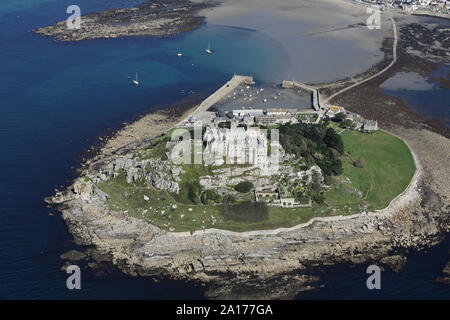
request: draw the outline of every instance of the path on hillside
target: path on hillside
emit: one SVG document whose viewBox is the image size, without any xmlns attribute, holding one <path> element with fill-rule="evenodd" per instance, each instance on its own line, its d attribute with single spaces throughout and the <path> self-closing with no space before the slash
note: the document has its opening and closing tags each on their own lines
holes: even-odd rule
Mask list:
<svg viewBox="0 0 450 320">
<path fill-rule="evenodd" d="M 398 34 L 396 24 L 394 19 L 390 18 L 392 22 L 393 31 L 394 35 L 393 52 L 393 59 L 390 64 L 377 73 L 367 78 L 353 84 L 333 94 L 324 100 L 324 103 L 329 103 L 329 101 L 338 95 L 349 90 L 378 76 L 387 71 L 396 62 L 397 58 L 397 54 Z"/>
</svg>

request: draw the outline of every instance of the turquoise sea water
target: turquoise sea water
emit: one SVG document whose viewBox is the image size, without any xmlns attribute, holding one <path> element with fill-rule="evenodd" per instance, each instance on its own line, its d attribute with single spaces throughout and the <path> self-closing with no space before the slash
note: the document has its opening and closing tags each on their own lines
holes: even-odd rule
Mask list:
<svg viewBox="0 0 450 320">
<path fill-rule="evenodd" d="M 90 271 L 82 269 L 82 291 L 68 291 L 65 286 L 66 274 L 60 271 L 61 264 L 60 254 L 74 248 L 71 237 L 58 213 L 52 216 L 42 200 L 77 176 L 74 170 L 80 164 L 78 155 L 97 142 L 96 137 L 110 129 L 119 128 L 124 121 L 130 121 L 137 115 L 184 99 L 194 92 L 206 94 L 218 87 L 235 73 L 253 74 L 259 82 L 270 81 L 285 70 L 283 51 L 272 40 L 257 32 L 251 30 L 204 25 L 192 32 L 165 39 L 146 37 L 86 41 L 78 43 L 58 43 L 30 32 L 30 30 L 64 19 L 66 8 L 72 1 L 8 0 L 0 3 L 0 171 L 0 297 L 9 299 L 28 298 L 66 299 L 75 298 L 202 298 L 204 289 L 189 283 L 166 281 L 155 283 L 150 279 L 129 277 L 113 271 L 107 278 L 98 278 Z M 128 5 L 133 2 L 123 1 L 77 0 L 83 12 Z M 215 53 L 209 57 L 202 52 L 210 40 Z M 141 85 L 135 88 L 130 81 L 137 69 Z M 432 272 L 437 273 L 440 266 L 432 266 Z M 176 57 L 178 52 L 184 53 L 182 58 Z M 400 286 L 397 290 L 408 290 Z"/>
</svg>

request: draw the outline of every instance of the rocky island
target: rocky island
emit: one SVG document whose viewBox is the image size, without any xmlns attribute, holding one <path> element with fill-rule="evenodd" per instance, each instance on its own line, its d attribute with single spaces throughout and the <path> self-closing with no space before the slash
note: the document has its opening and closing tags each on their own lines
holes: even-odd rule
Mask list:
<svg viewBox="0 0 450 320">
<path fill-rule="evenodd" d="M 46 200 L 57 205 L 77 243 L 95 248 L 91 258 L 108 256 L 112 263 L 125 272 L 134 275 L 192 280 L 210 284 L 209 297 L 289 297 L 307 288 L 317 279 L 312 270 L 320 266 L 343 262 L 362 263 L 366 261 L 377 261 L 398 271 L 405 262 L 400 248 L 421 248 L 439 240 L 445 226 L 438 202 L 425 183 L 422 165 L 401 140 L 382 131 L 371 133 L 357 131 L 348 121 L 339 122 L 338 112 L 331 121 L 323 112 L 312 125 L 299 113 L 297 124 L 274 125 L 280 132 L 280 167 L 277 172 L 265 173 L 250 165 L 216 163 L 209 167 L 197 164 L 177 165 L 169 161 L 170 150 L 180 142 L 171 143 L 172 126 L 182 128 L 189 125 L 197 106 L 176 117 L 161 117 L 167 110 L 153 113 L 126 127 L 104 145 L 98 155 L 86 162 L 79 178 L 70 187 Z M 150 140 L 130 139 L 139 129 L 150 127 L 165 131 L 163 135 Z M 273 282 L 283 283 L 283 291 L 272 289 L 270 296 L 266 292 Z M 254 211 L 247 203 L 263 203 Z M 225 121 L 215 128 L 232 126 Z M 250 184 L 248 190 L 242 186 L 243 181 Z M 251 128 L 240 127 L 244 133 Z M 253 125 L 258 131 L 264 126 Z M 258 202 L 258 196 L 268 198 Z M 434 211 L 427 211 L 430 204 Z"/>
<path fill-rule="evenodd" d="M 203 17 L 197 15 L 199 11 L 206 8 L 212 7 L 217 4 L 211 1 L 192 2 L 187 0 L 171 0 L 169 1 L 153 1 L 150 3 L 141 5 L 137 7 L 114 9 L 93 13 L 86 14 L 81 16 L 81 28 L 72 30 L 67 27 L 66 21 L 62 21 L 50 26 L 39 28 L 35 32 L 42 35 L 53 37 L 60 41 L 80 41 L 89 39 L 108 38 L 114 38 L 128 36 L 150 35 L 153 36 L 171 36 L 197 28 L 203 22 Z"/>
<path fill-rule="evenodd" d="M 441 125 L 421 119 L 418 115 L 408 110 L 400 100 L 381 94 L 378 89 L 384 78 L 402 70 L 414 70 L 428 74 L 436 64 L 449 61 L 441 46 L 448 48 L 447 28 L 411 24 L 400 27 L 398 49 L 394 38 L 384 39 L 385 59 L 366 72 L 352 78 L 314 87 L 322 97 L 329 97 L 328 101 L 309 114 L 286 111 L 272 118 L 267 109 L 258 119 L 274 123 L 258 123 L 255 113 L 252 120 L 240 113 L 230 121 L 196 104 L 187 108 L 156 111 L 129 125 L 99 147 L 98 153 L 84 163 L 79 176 L 70 187 L 45 200 L 60 210 L 77 244 L 89 246 L 91 259 L 106 258 L 124 272 L 132 275 L 189 280 L 208 285 L 208 297 L 216 298 L 290 298 L 314 285 L 320 270 L 327 266 L 343 263 L 361 264 L 367 262 L 378 263 L 398 272 L 404 266 L 406 253 L 410 250 L 420 250 L 440 242 L 450 229 L 449 208 L 450 204 L 448 160 L 450 156 L 448 133 Z M 202 131 L 225 129 L 240 125 L 242 135 L 249 130 L 276 129 L 280 130 L 280 171 L 264 173 L 250 166 L 218 162 L 211 166 L 195 164 L 173 164 L 168 156 L 175 145 L 169 138 L 175 128 L 193 129 L 196 117 L 203 120 Z M 251 203 L 263 203 L 257 210 L 263 215 L 239 220 L 235 212 L 250 211 L 249 207 L 227 214 L 227 208 Z M 230 81 L 226 86 L 231 90 L 255 90 L 249 85 L 239 86 Z M 424 36 L 431 29 L 435 30 L 433 42 Z M 412 36 L 412 30 L 421 30 L 421 36 Z M 201 144 L 202 149 L 209 147 L 207 138 Z M 422 54 L 424 47 L 428 50 L 426 56 Z"/>
</svg>

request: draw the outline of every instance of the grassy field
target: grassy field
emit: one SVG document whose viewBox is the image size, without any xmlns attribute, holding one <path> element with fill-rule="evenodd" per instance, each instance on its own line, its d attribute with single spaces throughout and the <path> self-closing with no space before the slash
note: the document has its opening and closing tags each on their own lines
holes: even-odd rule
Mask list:
<svg viewBox="0 0 450 320">
<path fill-rule="evenodd" d="M 225 229 L 235 231 L 244 231 L 288 227 L 306 222 L 312 218 L 320 216 L 343 215 L 353 214 L 361 211 L 361 206 L 366 206 L 370 209 L 380 209 L 386 207 L 391 200 L 405 189 L 414 174 L 415 166 L 411 153 L 405 144 L 399 139 L 381 131 L 370 134 L 347 130 L 341 134 L 345 147 L 345 153 L 342 157 L 344 172 L 342 176 L 333 178 L 334 182 L 325 194 L 325 203 L 321 205 L 314 204 L 311 208 L 297 208 L 293 209 L 274 207 L 269 207 L 268 218 L 258 222 L 240 222 L 225 220 L 221 215 L 221 205 L 194 205 L 187 200 L 186 190 L 182 190 L 179 195 L 174 196 L 166 192 L 147 186 L 143 181 L 132 184 L 126 183 L 124 173 L 115 178 L 100 184 L 100 188 L 111 196 L 108 202 L 111 209 L 122 212 L 126 211 L 128 215 L 145 219 L 151 223 L 167 230 L 176 231 L 190 231 L 199 230 L 203 227 Z M 211 174 L 211 169 L 202 165 L 185 165 L 181 185 L 194 180 L 204 174 Z M 355 166 L 354 162 L 359 158 L 363 159 L 365 165 L 361 168 Z"/>
<path fill-rule="evenodd" d="M 298 115 L 298 120 L 301 121 L 307 119 L 311 120 L 309 121 L 311 122 L 315 122 L 317 120 L 318 116 L 318 114 L 316 113 L 303 113 Z"/>
<path fill-rule="evenodd" d="M 110 208 L 116 211 L 126 212 L 130 216 L 141 218 L 147 220 L 151 223 L 167 230 L 178 231 L 193 231 L 203 229 L 201 227 L 225 229 L 235 231 L 243 231 L 267 229 L 272 229 L 291 226 L 306 222 L 316 216 L 326 216 L 335 214 L 327 208 L 315 206 L 311 208 L 293 209 L 288 209 L 276 207 L 269 207 L 269 211 L 268 218 L 263 221 L 248 223 L 224 220 L 221 216 L 221 207 L 217 205 L 190 205 L 177 203 L 169 193 L 139 184 L 133 185 L 126 183 L 123 174 L 118 177 L 109 181 L 101 183 L 99 187 L 111 196 L 108 202 Z M 144 200 L 145 195 L 150 200 Z"/>
<path fill-rule="evenodd" d="M 365 193 L 364 198 L 370 209 L 380 209 L 386 207 L 393 198 L 405 190 L 415 172 L 415 166 L 413 158 L 407 146 L 399 139 L 382 131 L 378 131 L 371 134 L 366 134 L 350 130 L 346 130 L 341 135 L 344 142 L 346 152 L 354 161 L 361 157 L 365 163 L 364 168 L 357 168 L 346 162 L 344 168 L 344 175 L 348 177 L 357 188 Z"/>
</svg>

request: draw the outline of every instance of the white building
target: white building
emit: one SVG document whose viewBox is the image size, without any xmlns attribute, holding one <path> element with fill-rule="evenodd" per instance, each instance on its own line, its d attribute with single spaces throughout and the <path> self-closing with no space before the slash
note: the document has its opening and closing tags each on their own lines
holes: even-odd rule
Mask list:
<svg viewBox="0 0 450 320">
<path fill-rule="evenodd" d="M 262 109 L 237 109 L 232 111 L 233 115 L 237 117 L 243 117 L 247 115 L 255 116 L 264 114 Z"/>
<path fill-rule="evenodd" d="M 369 131 L 374 131 L 378 130 L 378 125 L 376 120 L 366 120 L 363 125 L 363 129 Z"/>
<path fill-rule="evenodd" d="M 270 116 L 279 115 L 285 115 L 289 112 L 286 109 L 282 108 L 267 108 L 266 111 L 266 115 Z"/>
</svg>

